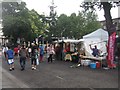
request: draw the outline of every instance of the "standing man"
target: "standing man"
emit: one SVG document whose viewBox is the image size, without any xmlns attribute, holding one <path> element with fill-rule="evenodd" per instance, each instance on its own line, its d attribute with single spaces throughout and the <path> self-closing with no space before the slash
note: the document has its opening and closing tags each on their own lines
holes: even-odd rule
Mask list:
<svg viewBox="0 0 120 90">
<path fill-rule="evenodd" d="M 19 54 L 20 54 L 20 59 L 21 71 L 23 71 L 25 69 L 26 59 L 28 56 L 27 50 L 26 49 L 24 45 L 22 45 L 22 49 L 21 47 Z"/>
<path fill-rule="evenodd" d="M 11 71 L 14 70 L 14 62 L 13 57 L 14 59 L 14 54 L 13 49 L 12 51 L 8 45 L 8 51 L 7 49 L 6 56 L 8 57 L 6 57 L 8 61 L 9 66 L 10 66 L 9 70 Z"/>
<path fill-rule="evenodd" d="M 96 44 L 93 49 L 91 46 L 91 45 L 90 43 L 90 48 L 93 52 L 92 53 L 93 56 L 95 57 L 99 56 L 99 49 L 98 51 Z"/>
<path fill-rule="evenodd" d="M 60 60 L 60 46 L 61 45 L 57 44 L 55 46 L 55 54 L 56 60 Z"/>
</svg>

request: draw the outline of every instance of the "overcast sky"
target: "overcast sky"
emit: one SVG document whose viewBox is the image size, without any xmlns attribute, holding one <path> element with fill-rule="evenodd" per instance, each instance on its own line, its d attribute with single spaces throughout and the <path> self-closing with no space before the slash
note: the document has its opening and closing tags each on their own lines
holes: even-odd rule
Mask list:
<svg viewBox="0 0 120 90">
<path fill-rule="evenodd" d="M 82 1 L 85 1 L 83 0 L 54 0 L 55 6 L 58 6 L 55 8 L 55 12 L 56 10 L 57 12 L 58 17 L 59 15 L 65 13 L 63 14 L 70 15 L 72 13 L 74 13 L 78 14 L 78 11 L 81 11 L 80 5 Z M 51 4 L 52 0 L 23 0 L 21 1 L 25 1 L 27 5 L 27 6 L 31 11 L 31 9 L 35 9 L 39 14 L 43 14 L 44 12 L 45 15 L 49 15 L 50 10 L 49 7 Z M 118 16 L 118 8 L 112 8 L 111 12 L 112 18 L 117 18 Z M 97 20 L 105 20 L 104 16 L 104 12 L 102 9 L 101 11 L 97 10 L 98 17 L 99 19 Z M 13 0 L 5 0 L 8 1 L 15 1 Z M 20 0 L 16 0 L 18 1 Z M 120 9 L 119 10 L 120 12 Z M 119 16 L 120 18 L 120 15 Z"/>
</svg>

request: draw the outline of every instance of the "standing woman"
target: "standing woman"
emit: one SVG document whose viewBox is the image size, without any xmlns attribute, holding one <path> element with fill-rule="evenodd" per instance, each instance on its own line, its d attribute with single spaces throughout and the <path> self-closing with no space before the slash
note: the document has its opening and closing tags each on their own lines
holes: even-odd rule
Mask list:
<svg viewBox="0 0 120 90">
<path fill-rule="evenodd" d="M 52 61 L 50 62 L 52 63 L 53 62 L 52 58 L 54 53 L 54 47 L 51 45 L 53 44 L 49 45 L 48 46 L 47 50 L 48 56 L 48 62 Z"/>
<path fill-rule="evenodd" d="M 36 70 L 36 67 L 38 55 L 38 46 L 33 43 L 32 44 L 32 49 L 31 54 L 31 58 L 32 70 Z"/>
</svg>

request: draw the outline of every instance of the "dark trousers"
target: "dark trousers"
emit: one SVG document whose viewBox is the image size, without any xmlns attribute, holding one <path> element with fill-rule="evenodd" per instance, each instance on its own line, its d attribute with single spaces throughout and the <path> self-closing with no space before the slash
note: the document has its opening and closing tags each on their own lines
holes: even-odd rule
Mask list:
<svg viewBox="0 0 120 90">
<path fill-rule="evenodd" d="M 52 58 L 53 54 L 50 54 L 48 58 L 48 62 L 50 62 L 51 61 L 52 63 Z"/>
<path fill-rule="evenodd" d="M 56 60 L 61 60 L 61 54 L 60 53 L 57 53 L 55 54 Z"/>
<path fill-rule="evenodd" d="M 28 52 L 29 57 L 31 58 L 31 52 Z"/>
<path fill-rule="evenodd" d="M 34 65 L 38 64 L 37 63 L 37 58 L 36 60 L 35 56 L 32 56 L 31 60 L 31 64 Z"/>
<path fill-rule="evenodd" d="M 20 64 L 22 69 L 25 69 L 26 57 L 20 57 Z"/>
</svg>

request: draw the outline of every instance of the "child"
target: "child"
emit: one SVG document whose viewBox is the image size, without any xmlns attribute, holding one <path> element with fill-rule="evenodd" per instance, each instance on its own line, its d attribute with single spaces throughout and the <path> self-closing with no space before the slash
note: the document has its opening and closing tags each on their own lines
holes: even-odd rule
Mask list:
<svg viewBox="0 0 120 90">
<path fill-rule="evenodd" d="M 14 54 L 13 49 L 12 51 L 8 45 L 8 48 L 7 53 L 6 51 L 8 63 L 10 67 L 9 69 L 10 71 L 14 70 L 14 62 L 13 57 L 14 59 Z"/>
</svg>

